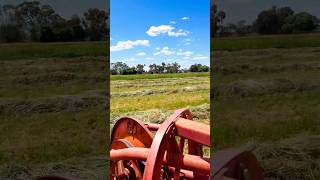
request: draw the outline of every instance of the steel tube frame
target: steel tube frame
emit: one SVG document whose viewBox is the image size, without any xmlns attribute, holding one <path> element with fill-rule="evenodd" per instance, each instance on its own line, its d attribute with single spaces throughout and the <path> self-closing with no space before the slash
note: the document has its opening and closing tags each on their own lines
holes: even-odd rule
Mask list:
<svg viewBox="0 0 320 180">
<path fill-rule="evenodd" d="M 210 147 L 210 126 L 205 124 L 189 120 L 183 118 L 179 118 L 175 123 L 175 126 L 177 130 L 177 133 L 178 135 L 183 137 L 194 141 L 199 143 Z"/>
<path fill-rule="evenodd" d="M 178 159 L 176 160 L 181 159 L 180 162 L 176 161 L 177 162 L 167 162 L 166 157 L 164 157 L 163 161 L 164 163 L 168 163 L 169 166 L 175 167 L 180 166 L 181 169 L 187 170 L 200 173 L 206 174 L 210 174 L 210 163 L 209 159 L 203 158 L 194 155 L 190 155 L 186 154 L 188 155 L 182 155 L 182 158 L 176 158 Z M 146 161 L 147 159 L 148 154 L 150 150 L 149 148 L 144 148 L 135 147 L 131 148 L 128 148 L 115 150 L 111 150 L 110 153 L 110 161 L 127 160 L 139 160 Z"/>
</svg>

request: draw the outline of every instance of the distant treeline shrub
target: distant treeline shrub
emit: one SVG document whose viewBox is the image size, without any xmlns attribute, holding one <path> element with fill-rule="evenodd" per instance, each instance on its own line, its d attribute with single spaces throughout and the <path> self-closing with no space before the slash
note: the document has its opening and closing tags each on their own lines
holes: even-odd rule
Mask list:
<svg viewBox="0 0 320 180">
<path fill-rule="evenodd" d="M 106 40 L 107 36 L 107 22 L 109 17 L 106 11 L 95 8 L 90 8 L 83 14 L 83 18 L 77 15 L 73 15 L 70 19 L 66 19 L 59 15 L 50 5 L 42 4 L 38 1 L 26 1 L 15 6 L 13 5 L 0 5 L 0 42 L 21 42 L 25 41 L 42 42 L 54 42 L 77 41 L 99 41 Z"/>
<path fill-rule="evenodd" d="M 227 16 L 227 13 L 221 10 L 219 12 L 217 5 L 212 3 L 211 6 L 211 37 L 220 36 L 226 36 L 237 35 L 239 36 L 251 34 L 282 34 L 305 33 L 312 32 L 316 30 L 319 26 L 319 19 L 315 16 L 307 12 L 295 12 L 289 7 L 282 7 L 280 8 L 274 7 L 260 12 L 255 20 L 252 24 L 247 24 L 245 20 L 242 20 L 236 23 L 231 23 L 227 25 L 222 24 L 224 20 Z"/>
<path fill-rule="evenodd" d="M 121 62 L 117 62 L 115 63 L 111 63 L 111 67 L 110 70 L 112 75 L 120 75 L 141 74 L 147 73 L 152 74 L 173 73 L 195 72 L 209 72 L 209 67 L 205 65 L 199 64 L 195 64 L 190 66 L 190 68 L 181 69 L 181 65 L 176 62 L 167 64 L 163 62 L 160 64 L 150 64 L 149 66 L 149 70 L 147 71 L 143 68 L 147 65 L 143 64 L 138 64 L 135 66 L 130 67 L 125 63 Z"/>
</svg>

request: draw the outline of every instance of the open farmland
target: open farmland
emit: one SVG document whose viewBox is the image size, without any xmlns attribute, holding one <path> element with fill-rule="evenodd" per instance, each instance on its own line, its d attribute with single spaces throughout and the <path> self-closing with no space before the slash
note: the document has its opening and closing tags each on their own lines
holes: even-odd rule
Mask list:
<svg viewBox="0 0 320 180">
<path fill-rule="evenodd" d="M 107 86 L 107 75 L 106 71 L 107 63 L 104 49 L 101 43 L 55 43 L 43 44 L 39 43 L 29 44 L 9 44 L 1 45 L 0 66 L 0 179 L 33 179 L 37 176 L 47 174 L 61 174 L 90 179 L 103 179 L 106 175 L 105 167 L 107 166 L 105 154 L 106 140 L 107 135 L 106 120 L 107 115 L 105 110 Z M 83 51 L 77 48 L 88 50 Z"/>
<path fill-rule="evenodd" d="M 212 131 L 216 148 L 221 149 L 232 147 L 242 147 L 252 149 L 256 155 L 264 170 L 265 176 L 269 179 L 320 179 L 320 113 L 320 35 L 298 35 L 296 36 L 272 36 L 260 37 L 222 38 L 215 41 L 213 57 L 215 63 L 213 76 L 214 80 L 214 110 L 215 114 Z M 229 47 L 224 46 L 229 43 Z"/>
<path fill-rule="evenodd" d="M 110 128 L 112 128 L 116 121 L 122 116 L 127 116 L 135 118 L 145 122 L 162 123 L 176 110 L 182 108 L 188 108 L 194 114 L 194 120 L 207 124 L 210 124 L 210 96 L 210 82 L 209 73 L 182 73 L 178 74 L 146 74 L 133 76 L 129 75 L 124 76 L 111 76 L 111 99 L 110 103 L 111 119 L 111 123 Z M 209 156 L 209 150 L 207 147 L 204 151 L 206 156 Z"/>
<path fill-rule="evenodd" d="M 111 76 L 111 127 L 120 116 L 128 115 L 146 121 L 151 122 L 162 123 L 174 110 L 181 108 L 190 108 L 198 120 L 209 124 L 209 98 L 210 94 L 209 92 L 210 84 L 209 73 L 186 73 L 182 74 L 146 74 L 133 76 L 129 75 L 125 76 Z"/>
</svg>

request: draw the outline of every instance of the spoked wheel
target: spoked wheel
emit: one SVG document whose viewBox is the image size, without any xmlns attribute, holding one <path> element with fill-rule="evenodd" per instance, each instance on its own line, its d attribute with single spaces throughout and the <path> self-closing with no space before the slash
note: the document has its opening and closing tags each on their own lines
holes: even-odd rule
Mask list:
<svg viewBox="0 0 320 180">
<path fill-rule="evenodd" d="M 114 127 L 112 132 L 110 150 L 115 150 L 127 148 L 139 147 L 150 148 L 152 141 L 152 133 L 141 123 L 139 121 L 132 118 L 124 117 L 117 121 Z M 124 180 L 127 179 L 138 180 L 142 180 L 142 176 L 144 172 L 145 166 L 145 162 L 141 160 L 128 160 L 122 159 L 124 160 L 112 161 L 110 162 L 110 166 L 111 170 L 110 179 Z"/>
<path fill-rule="evenodd" d="M 162 177 L 162 179 L 172 179 L 172 178 L 176 180 L 180 179 L 180 167 L 173 168 L 173 173 L 166 173 L 166 176 L 163 176 L 164 169 L 169 169 L 168 164 L 172 164 L 176 162 L 180 162 L 182 157 L 184 146 L 184 139 L 181 137 L 179 145 L 176 140 L 176 131 L 174 123 L 178 118 L 192 119 L 192 115 L 190 111 L 185 109 L 177 111 L 171 116 L 161 125 L 156 134 L 147 157 L 148 161 L 144 173 L 144 180 L 155 180 L 160 178 L 158 177 Z M 200 153 L 196 150 L 195 155 Z M 191 146 L 197 146 L 197 143 L 193 143 L 195 144 Z M 164 157 L 166 157 L 166 162 L 164 162 Z M 165 153 L 169 151 L 171 153 Z M 202 153 L 202 147 L 201 150 Z"/>
</svg>

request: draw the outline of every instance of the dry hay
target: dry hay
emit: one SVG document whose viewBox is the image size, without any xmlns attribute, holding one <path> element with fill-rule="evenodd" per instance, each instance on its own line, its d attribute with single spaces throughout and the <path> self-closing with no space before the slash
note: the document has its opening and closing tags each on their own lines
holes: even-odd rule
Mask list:
<svg viewBox="0 0 320 180">
<path fill-rule="evenodd" d="M 260 95 L 278 93 L 285 93 L 291 91 L 306 91 L 320 89 L 320 83 L 318 82 L 295 82 L 285 79 L 263 80 L 253 80 L 249 79 L 247 80 L 241 80 L 230 83 L 226 85 L 219 86 L 214 89 L 215 96 L 223 95 L 224 96 L 232 96 L 236 95 L 243 96 L 247 96 Z"/>
<path fill-rule="evenodd" d="M 302 135 L 297 137 L 288 139 L 282 140 L 278 142 L 271 143 L 267 143 L 257 146 L 254 152 L 263 168 L 266 179 L 279 180 L 287 179 L 294 180 L 308 179 L 312 180 L 316 180 L 320 179 L 320 135 Z"/>
<path fill-rule="evenodd" d="M 94 107 L 102 108 L 105 107 L 106 97 L 103 95 L 98 95 L 100 94 L 94 95 L 95 94 L 89 95 L 82 94 L 80 95 L 70 95 L 58 96 L 47 98 L 41 98 L 29 100 L 4 100 L 0 101 L 0 115 L 5 115 L 3 114 L 10 115 L 20 114 L 35 113 L 39 113 L 62 112 L 77 112 Z"/>
<path fill-rule="evenodd" d="M 108 166 L 107 162 L 106 157 L 97 157 L 82 159 L 77 159 L 65 161 L 63 162 L 51 163 L 43 165 L 28 165 L 30 166 L 15 165 L 13 164 L 0 166 L 0 179 L 13 180 L 32 180 L 38 177 L 49 175 L 58 175 L 75 179 L 87 179 L 98 180 L 107 178 L 107 174 L 106 167 Z"/>
</svg>

